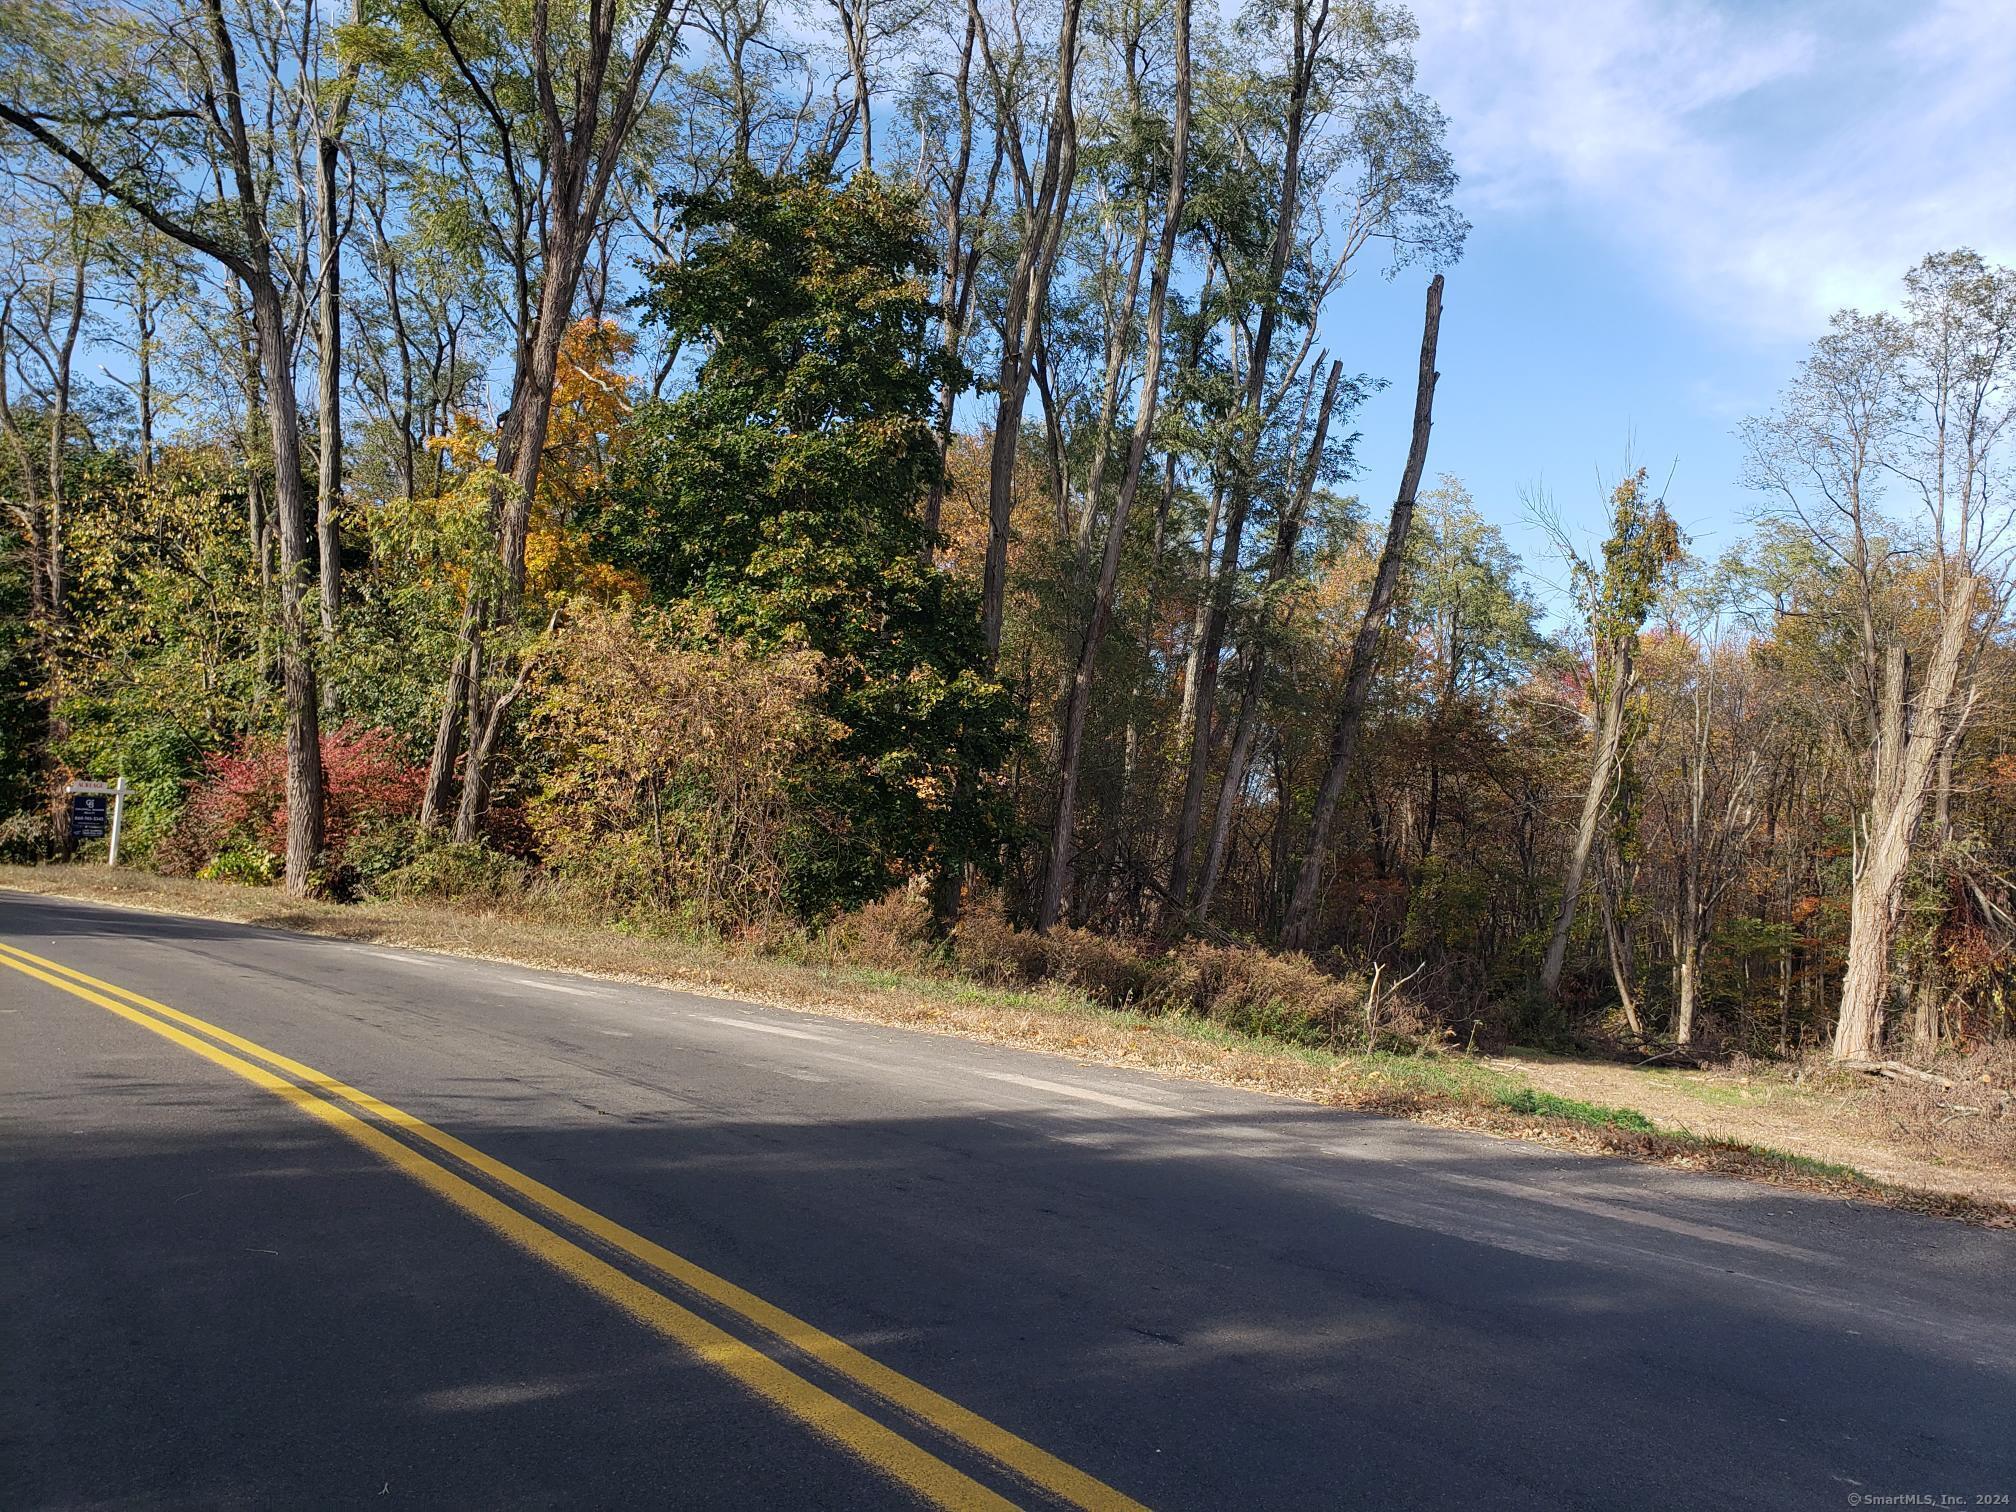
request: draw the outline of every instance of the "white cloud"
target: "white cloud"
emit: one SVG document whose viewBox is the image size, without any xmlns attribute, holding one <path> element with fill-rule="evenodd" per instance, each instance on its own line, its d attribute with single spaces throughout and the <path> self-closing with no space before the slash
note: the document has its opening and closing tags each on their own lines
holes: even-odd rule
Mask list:
<svg viewBox="0 0 2016 1512">
<path fill-rule="evenodd" d="M 1900 273 L 1928 251 L 1964 244 L 2010 261 L 2016 254 L 2016 9 L 2009 0 L 1956 0 L 1900 5 L 1888 0 L 1593 0 L 1419 0 L 1421 83 L 1447 110 L 1470 213 L 1547 215 L 1612 241 L 1699 312 L 1765 340 L 1807 335 L 1842 303 L 1880 304 L 1895 297 Z"/>
</svg>

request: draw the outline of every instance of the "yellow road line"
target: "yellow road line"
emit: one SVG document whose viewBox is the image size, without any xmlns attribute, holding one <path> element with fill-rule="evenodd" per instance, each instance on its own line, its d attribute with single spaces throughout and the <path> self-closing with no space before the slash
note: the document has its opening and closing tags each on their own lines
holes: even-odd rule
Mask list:
<svg viewBox="0 0 2016 1512">
<path fill-rule="evenodd" d="M 1013 1503 L 714 1325 L 381 1131 L 343 1107 L 131 1006 L 14 958 L 0 953 L 0 963 L 111 1011 L 208 1060 L 319 1119 L 499 1235 L 615 1305 L 934 1504 L 949 1509 L 1013 1509 Z"/>
<path fill-rule="evenodd" d="M 49 971 L 72 980 L 52 983 L 124 1013 L 125 1007 L 70 985 L 79 982 L 206 1034 L 447 1153 L 532 1204 L 736 1314 L 907 1413 L 984 1454 L 1047 1491 L 1088 1512 L 1148 1512 L 1142 1504 L 966 1408 L 877 1361 L 805 1321 L 419 1119 L 345 1083 L 190 1014 L 46 958 L 0 942 L 0 961 L 50 982 Z M 388 1141 L 395 1149 L 438 1170 L 396 1141 Z M 365 1123 L 362 1127 L 382 1140 L 384 1136 Z M 468 1190 L 495 1202 L 472 1185 Z M 213 1058 L 222 1053 L 201 1046 Z"/>
</svg>

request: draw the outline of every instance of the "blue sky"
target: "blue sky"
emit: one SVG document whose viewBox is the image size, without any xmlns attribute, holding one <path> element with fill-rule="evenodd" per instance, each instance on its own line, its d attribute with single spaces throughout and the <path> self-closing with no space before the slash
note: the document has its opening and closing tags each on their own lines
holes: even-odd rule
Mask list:
<svg viewBox="0 0 2016 1512">
<path fill-rule="evenodd" d="M 1430 472 L 1459 475 L 1543 579 L 1551 576 L 1543 542 L 1522 523 L 1521 493 L 1544 485 L 1572 526 L 1599 523 L 1603 488 L 1631 457 L 1672 480 L 1668 498 L 1701 550 L 1716 552 L 1742 534 L 1752 499 L 1741 486 L 1740 419 L 1766 409 L 1834 308 L 1893 304 L 1902 272 L 1926 252 L 1965 245 L 2016 263 L 2016 0 L 1415 0 L 1421 84 L 1447 112 L 1473 237 L 1448 281 Z M 1349 365 L 1397 380 L 1363 411 L 1360 490 L 1375 511 L 1389 502 L 1404 456 L 1425 271 L 1405 270 L 1389 285 L 1368 265 L 1333 303 L 1324 336 Z"/>
</svg>

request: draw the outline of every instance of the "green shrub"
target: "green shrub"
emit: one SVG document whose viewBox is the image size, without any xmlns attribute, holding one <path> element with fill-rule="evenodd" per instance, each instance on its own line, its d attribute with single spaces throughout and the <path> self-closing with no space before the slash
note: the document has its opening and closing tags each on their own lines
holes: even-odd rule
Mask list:
<svg viewBox="0 0 2016 1512">
<path fill-rule="evenodd" d="M 257 846 L 240 844 L 229 846 L 212 857 L 196 874 L 200 880 L 225 882 L 254 886 L 271 886 L 278 877 L 281 869 L 280 858 L 271 851 Z"/>
<path fill-rule="evenodd" d="M 519 900 L 526 893 L 529 877 L 527 865 L 480 843 L 418 842 L 409 861 L 381 874 L 368 885 L 372 895 L 394 900 L 443 900 L 470 899 L 493 902 Z"/>
</svg>

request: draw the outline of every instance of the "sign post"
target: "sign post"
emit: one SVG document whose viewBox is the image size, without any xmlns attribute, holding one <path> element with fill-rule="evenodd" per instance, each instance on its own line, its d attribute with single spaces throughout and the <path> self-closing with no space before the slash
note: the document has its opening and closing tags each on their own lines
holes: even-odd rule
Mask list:
<svg viewBox="0 0 2016 1512">
<path fill-rule="evenodd" d="M 108 864 L 117 866 L 123 827 L 123 804 L 129 790 L 122 773 L 114 783 L 89 780 L 74 780 L 66 784 L 64 791 L 70 798 L 70 833 L 74 839 L 108 838 Z"/>
</svg>

